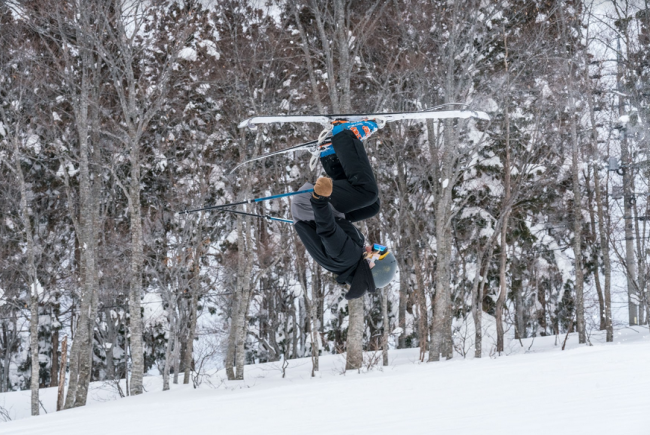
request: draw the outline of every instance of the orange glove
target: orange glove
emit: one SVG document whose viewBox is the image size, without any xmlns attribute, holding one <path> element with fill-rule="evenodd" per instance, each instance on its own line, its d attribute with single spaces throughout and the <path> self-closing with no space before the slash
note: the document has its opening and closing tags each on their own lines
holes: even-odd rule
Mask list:
<svg viewBox="0 0 650 435">
<path fill-rule="evenodd" d="M 328 197 L 332 194 L 333 188 L 333 183 L 331 178 L 325 177 L 320 177 L 317 181 L 314 187 L 314 191 L 313 196 L 318 199 L 321 197 Z"/>
</svg>

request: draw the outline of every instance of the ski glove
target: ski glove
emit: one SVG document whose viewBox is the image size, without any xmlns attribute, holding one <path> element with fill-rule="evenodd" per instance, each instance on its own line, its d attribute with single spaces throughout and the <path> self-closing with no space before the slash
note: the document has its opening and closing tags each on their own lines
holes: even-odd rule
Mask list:
<svg viewBox="0 0 650 435">
<path fill-rule="evenodd" d="M 331 178 L 325 177 L 320 177 L 314 186 L 314 190 L 313 194 L 314 198 L 319 199 L 324 198 L 322 197 L 328 198 L 332 194 L 333 188 L 333 183 Z"/>
</svg>

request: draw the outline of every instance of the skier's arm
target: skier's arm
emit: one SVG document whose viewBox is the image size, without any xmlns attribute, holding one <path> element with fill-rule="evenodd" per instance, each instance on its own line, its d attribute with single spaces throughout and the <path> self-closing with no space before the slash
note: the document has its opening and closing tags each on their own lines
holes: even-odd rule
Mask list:
<svg viewBox="0 0 650 435">
<path fill-rule="evenodd" d="M 324 247 L 328 254 L 333 257 L 338 257 L 344 249 L 347 242 L 352 242 L 350 238 L 340 226 L 336 222 L 331 208 L 326 197 L 321 199 L 312 198 L 311 201 L 315 219 L 316 227 L 316 234 L 320 237 Z"/>
</svg>

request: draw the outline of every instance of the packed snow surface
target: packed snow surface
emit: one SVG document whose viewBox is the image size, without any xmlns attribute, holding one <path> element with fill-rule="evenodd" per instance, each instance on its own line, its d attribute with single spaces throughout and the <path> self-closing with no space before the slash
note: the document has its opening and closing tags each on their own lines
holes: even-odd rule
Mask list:
<svg viewBox="0 0 650 435">
<path fill-rule="evenodd" d="M 245 381 L 225 382 L 223 371 L 219 371 L 197 389 L 187 386 L 173 386 L 172 391 L 162 392 L 159 376 L 147 377 L 147 394 L 106 402 L 114 392 L 105 384 L 93 384 L 89 406 L 0 424 L 2 435 L 199 434 L 435 434 L 599 434 L 650 434 L 650 338 L 645 328 L 630 328 L 617 331 L 614 343 L 604 344 L 604 336 L 598 331 L 590 337 L 594 346 L 578 345 L 576 334 L 570 334 L 566 351 L 561 351 L 562 338 L 548 337 L 523 340 L 523 348 L 517 340 L 510 343 L 505 356 L 476 359 L 457 358 L 439 363 L 419 363 L 417 349 L 390 351 L 390 366 L 344 372 L 344 358 L 339 355 L 321 357 L 321 370 L 314 379 L 310 377 L 311 363 L 309 359 L 291 360 L 283 380 L 280 362 L 246 366 Z M 29 412 L 29 395 L 27 391 L 0 395 L 0 405 L 12 412 Z M 50 412 L 55 400 L 55 389 L 42 390 L 42 402 Z"/>
</svg>

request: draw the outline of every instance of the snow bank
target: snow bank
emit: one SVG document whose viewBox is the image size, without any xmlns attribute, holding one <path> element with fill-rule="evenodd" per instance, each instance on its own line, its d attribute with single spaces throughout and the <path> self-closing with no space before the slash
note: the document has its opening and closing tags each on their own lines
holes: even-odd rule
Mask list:
<svg viewBox="0 0 650 435">
<path fill-rule="evenodd" d="M 589 334 L 593 346 L 578 345 L 575 333 L 568 336 L 567 351 L 560 351 L 563 337 L 541 337 L 516 341 L 506 356 L 475 360 L 456 357 L 449 361 L 428 364 L 419 362 L 418 349 L 390 350 L 388 367 L 372 366 L 374 352 L 366 353 L 364 369 L 346 372 L 343 355 L 329 355 L 321 358 L 321 369 L 315 378 L 310 378 L 311 364 L 309 359 L 290 360 L 284 379 L 280 362 L 246 366 L 245 381 L 226 381 L 223 371 L 216 372 L 196 390 L 190 386 L 172 385 L 172 391 L 162 393 L 160 377 L 145 377 L 146 394 L 117 400 L 117 389 L 110 382 L 91 385 L 88 407 L 53 413 L 56 396 L 56 388 L 41 389 L 41 399 L 48 415 L 0 424 L 2 435 L 39 435 L 135 434 L 152 433 L 159 435 L 185 433 L 263 434 L 329 434 L 336 432 L 351 434 L 470 434 L 598 434 L 641 433 L 650 423 L 650 397 L 642 392 L 650 388 L 650 376 L 630 367 L 647 367 L 650 363 L 650 335 L 645 327 L 615 331 L 615 343 L 604 344 L 604 335 L 599 331 Z M 0 394 L 0 403 L 14 419 L 29 416 L 29 391 Z"/>
</svg>

